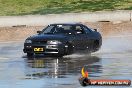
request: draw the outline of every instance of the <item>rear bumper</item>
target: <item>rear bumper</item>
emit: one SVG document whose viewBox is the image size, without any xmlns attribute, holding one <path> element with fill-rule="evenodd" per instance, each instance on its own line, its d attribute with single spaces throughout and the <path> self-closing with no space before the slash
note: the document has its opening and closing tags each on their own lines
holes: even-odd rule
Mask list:
<svg viewBox="0 0 132 88">
<path fill-rule="evenodd" d="M 43 54 L 64 54 L 66 49 L 65 45 L 64 44 L 54 45 L 36 45 L 28 44 L 24 44 L 24 47 L 23 52 L 26 53 L 30 53 Z M 43 51 L 34 51 L 34 48 L 43 48 Z"/>
</svg>

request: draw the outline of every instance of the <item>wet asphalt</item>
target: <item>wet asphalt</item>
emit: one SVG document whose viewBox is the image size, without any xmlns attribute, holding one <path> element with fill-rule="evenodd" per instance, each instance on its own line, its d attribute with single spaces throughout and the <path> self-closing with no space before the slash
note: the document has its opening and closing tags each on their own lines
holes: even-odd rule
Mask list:
<svg viewBox="0 0 132 88">
<path fill-rule="evenodd" d="M 132 80 L 132 69 L 131 71 L 132 65 L 132 40 L 131 42 L 132 36 L 112 36 L 114 37 L 104 38 L 103 40 L 103 44 L 101 49 L 97 52 L 93 53 L 90 55 L 86 53 L 84 54 L 81 53 L 65 56 L 61 58 L 57 57 L 37 56 L 32 57 L 34 58 L 27 58 L 26 53 L 25 55 L 22 51 L 23 47 L 23 41 L 7 42 L 1 42 L 0 45 L 0 88 L 83 88 L 79 83 L 78 79 L 81 75 L 81 68 L 84 67 L 89 73 L 89 78 L 92 79 L 127 79 Z M 132 86 L 126 87 L 127 86 L 122 87 L 118 86 L 111 86 L 107 88 L 131 88 L 132 88 Z M 84 88 L 106 88 L 105 86 L 92 86 L 90 87 L 88 86 Z"/>
</svg>

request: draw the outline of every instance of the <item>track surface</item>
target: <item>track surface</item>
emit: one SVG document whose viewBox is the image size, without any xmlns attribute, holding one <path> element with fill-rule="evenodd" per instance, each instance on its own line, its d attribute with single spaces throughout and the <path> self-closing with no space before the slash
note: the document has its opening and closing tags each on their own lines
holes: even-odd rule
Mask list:
<svg viewBox="0 0 132 88">
<path fill-rule="evenodd" d="M 132 66 L 131 61 L 132 63 L 132 37 L 131 35 L 129 36 L 114 36 L 106 38 L 103 39 L 103 45 L 101 49 L 97 52 L 90 55 L 84 54 L 75 54 L 67 56 L 65 56 L 62 58 L 57 58 L 41 56 L 35 56 L 33 59 L 35 60 L 26 60 L 28 59 L 24 53 L 22 53 L 23 45 L 23 41 L 17 42 L 1 42 L 0 45 L 0 88 L 82 88 L 78 81 L 78 79 L 81 75 L 80 71 L 83 66 L 85 66 L 85 71 L 86 69 L 89 73 L 90 78 L 99 79 L 128 79 L 132 80 L 132 69 L 131 71 Z M 91 88 L 107 88 L 102 86 L 101 87 L 95 86 Z M 108 87 L 111 88 L 121 88 L 117 86 L 115 87 Z M 121 87 L 123 88 L 127 88 L 127 87 Z"/>
</svg>

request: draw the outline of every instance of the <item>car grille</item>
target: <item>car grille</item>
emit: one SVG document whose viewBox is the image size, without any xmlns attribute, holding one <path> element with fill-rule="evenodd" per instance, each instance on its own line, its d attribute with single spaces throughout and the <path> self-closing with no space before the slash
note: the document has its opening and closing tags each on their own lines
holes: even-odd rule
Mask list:
<svg viewBox="0 0 132 88">
<path fill-rule="evenodd" d="M 33 41 L 33 44 L 46 44 L 48 42 L 46 41 Z"/>
</svg>

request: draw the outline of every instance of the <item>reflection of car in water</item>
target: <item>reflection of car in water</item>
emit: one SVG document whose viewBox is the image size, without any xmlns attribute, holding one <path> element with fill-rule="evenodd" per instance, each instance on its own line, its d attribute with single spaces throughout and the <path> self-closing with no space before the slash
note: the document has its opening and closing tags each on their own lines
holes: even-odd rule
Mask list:
<svg viewBox="0 0 132 88">
<path fill-rule="evenodd" d="M 31 60 L 27 60 L 27 64 L 26 75 L 28 78 L 35 77 L 39 78 L 48 77 L 55 78 L 59 78 L 68 77 L 66 76 L 71 74 L 74 75 L 81 74 L 80 71 L 83 66 L 85 66 L 85 70 L 87 70 L 89 72 L 90 76 L 97 76 L 97 73 L 102 73 L 101 72 L 101 65 L 100 61 L 101 59 L 95 56 L 82 56 L 81 59 L 79 57 L 75 58 L 66 57 L 60 58 L 54 58 L 44 57 L 46 58 L 40 57 L 36 57 Z M 95 74 L 96 72 L 96 75 L 93 74 Z M 94 64 L 95 63 L 97 64 Z"/>
<path fill-rule="evenodd" d="M 24 46 L 24 50 L 23 48 L 24 53 L 27 53 L 27 56 L 33 56 L 35 54 L 43 54 L 54 55 L 61 56 L 71 54 L 76 51 L 81 50 L 87 50 L 88 53 L 98 51 L 102 44 L 102 38 L 100 34 L 100 33 L 95 30 L 94 31 L 89 28 L 88 27 L 84 25 L 79 23 L 74 23 L 76 24 L 53 24 L 49 25 L 44 29 L 42 31 L 38 31 L 38 34 L 27 38 L 25 41 Z"/>
</svg>

